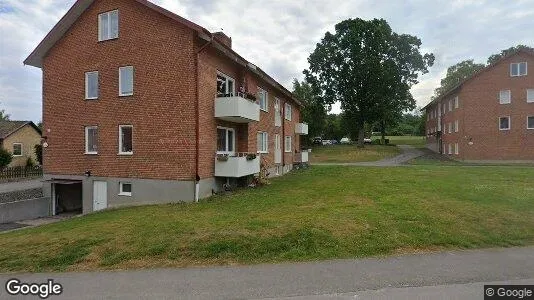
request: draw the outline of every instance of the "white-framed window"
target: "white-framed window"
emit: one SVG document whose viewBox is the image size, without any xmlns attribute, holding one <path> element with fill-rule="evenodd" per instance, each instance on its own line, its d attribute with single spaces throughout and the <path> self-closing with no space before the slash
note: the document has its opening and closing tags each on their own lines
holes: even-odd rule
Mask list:
<svg viewBox="0 0 534 300">
<path fill-rule="evenodd" d="M 274 103 L 275 115 L 275 125 L 276 127 L 280 127 L 281 125 L 281 114 L 280 99 L 275 97 Z"/>
<path fill-rule="evenodd" d="M 291 136 L 285 136 L 285 152 L 291 152 L 292 138 Z"/>
<path fill-rule="evenodd" d="M 501 90 L 499 94 L 499 103 L 502 104 L 507 104 L 511 103 L 511 91 L 509 90 Z"/>
<path fill-rule="evenodd" d="M 132 183 L 128 182 L 119 182 L 119 196 L 132 196 Z"/>
<path fill-rule="evenodd" d="M 268 153 L 268 133 L 266 132 L 258 132 L 257 137 L 257 152 L 260 153 Z"/>
<path fill-rule="evenodd" d="M 133 153 L 133 126 L 131 125 L 119 125 L 119 154 L 122 155 L 132 155 Z"/>
<path fill-rule="evenodd" d="M 534 89 L 527 89 L 527 103 L 534 103 Z"/>
<path fill-rule="evenodd" d="M 236 138 L 235 133 L 235 128 L 219 127 L 221 126 L 217 127 L 217 153 L 222 154 L 231 154 L 235 153 L 235 142 Z"/>
<path fill-rule="evenodd" d="M 455 143 L 454 151 L 455 155 L 459 155 L 459 144 L 457 143 Z"/>
<path fill-rule="evenodd" d="M 119 96 L 130 96 L 134 94 L 134 67 L 132 66 L 127 66 L 123 67 L 119 67 Z"/>
<path fill-rule="evenodd" d="M 452 144 L 448 144 L 448 154 L 451 155 L 452 155 Z"/>
<path fill-rule="evenodd" d="M 446 145 L 447 144 L 443 143 L 443 149 L 442 153 L 445 154 L 446 154 Z"/>
<path fill-rule="evenodd" d="M 258 93 L 257 91 L 259 101 L 260 109 L 264 111 L 268 111 L 268 92 L 263 89 L 259 87 L 258 88 Z"/>
<path fill-rule="evenodd" d="M 23 155 L 22 144 L 23 143 L 13 143 L 13 148 L 12 155 L 15 157 L 19 157 Z"/>
<path fill-rule="evenodd" d="M 510 122 L 511 123 L 509 115 L 504 117 L 500 117 L 499 120 L 499 129 L 502 130 L 510 130 L 511 126 Z"/>
<path fill-rule="evenodd" d="M 459 97 L 457 96 L 454 98 L 455 108 L 459 108 Z"/>
<path fill-rule="evenodd" d="M 235 79 L 219 71 L 217 71 L 217 96 L 220 97 L 233 97 L 235 94 Z"/>
<path fill-rule="evenodd" d="M 119 38 L 119 10 L 115 10 L 99 14 L 98 19 L 98 40 L 102 41 Z"/>
<path fill-rule="evenodd" d="M 446 113 L 447 103 L 443 103 L 443 115 L 447 114 Z"/>
<path fill-rule="evenodd" d="M 455 123 L 454 128 L 454 132 L 459 132 L 459 120 L 456 120 Z"/>
<path fill-rule="evenodd" d="M 527 119 L 527 129 L 534 129 L 534 116 L 528 116 Z"/>
<path fill-rule="evenodd" d="M 526 76 L 527 74 L 527 62 L 521 62 L 519 63 L 511 63 L 510 66 L 510 76 L 513 77 L 522 76 Z"/>
<path fill-rule="evenodd" d="M 93 71 L 91 72 L 86 72 L 85 75 L 85 99 L 90 100 L 98 99 L 99 93 L 99 75 L 98 71 Z"/>
<path fill-rule="evenodd" d="M 286 120 L 291 121 L 292 117 L 292 108 L 291 104 L 287 103 L 285 103 L 285 108 L 284 112 L 285 118 Z"/>
<path fill-rule="evenodd" d="M 448 107 L 449 111 L 452 111 L 452 100 L 451 98 L 448 102 Z"/>
<path fill-rule="evenodd" d="M 450 121 L 448 124 L 448 132 L 449 134 L 452 133 L 452 124 Z"/>
<path fill-rule="evenodd" d="M 96 126 L 89 126 L 85 127 L 85 154 L 98 154 L 98 127 Z"/>
</svg>

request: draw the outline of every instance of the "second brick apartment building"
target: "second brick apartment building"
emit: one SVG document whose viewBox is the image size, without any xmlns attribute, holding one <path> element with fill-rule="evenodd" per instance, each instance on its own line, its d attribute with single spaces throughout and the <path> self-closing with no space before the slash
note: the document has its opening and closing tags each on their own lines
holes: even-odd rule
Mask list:
<svg viewBox="0 0 534 300">
<path fill-rule="evenodd" d="M 425 107 L 427 120 L 426 124 L 427 142 L 427 147 L 442 154 L 458 160 L 469 161 L 495 162 L 499 161 L 520 162 L 534 162 L 534 52 L 527 50 L 519 50 L 502 58 L 494 64 L 488 66 L 465 80 L 449 91 L 434 100 Z"/>
<path fill-rule="evenodd" d="M 145 0 L 78 0 L 24 62 L 43 69 L 43 129 L 45 190 L 51 197 L 51 214 L 80 209 L 85 213 L 115 206 L 184 201 L 191 201 L 209 196 L 222 189 L 225 183 L 262 172 L 280 176 L 292 169 L 294 163 L 307 162 L 307 152 L 300 150 L 299 136 L 307 134 L 307 125 L 299 122 L 301 103 L 286 89 L 267 74 L 232 50 L 232 39 L 220 32 L 212 33 L 202 27 Z"/>
</svg>

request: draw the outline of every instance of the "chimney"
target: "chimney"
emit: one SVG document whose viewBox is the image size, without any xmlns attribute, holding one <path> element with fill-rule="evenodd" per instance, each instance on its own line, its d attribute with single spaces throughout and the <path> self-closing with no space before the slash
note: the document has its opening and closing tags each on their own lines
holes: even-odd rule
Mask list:
<svg viewBox="0 0 534 300">
<path fill-rule="evenodd" d="M 214 32 L 213 35 L 214 39 L 230 48 L 232 48 L 232 39 L 222 32 Z"/>
</svg>

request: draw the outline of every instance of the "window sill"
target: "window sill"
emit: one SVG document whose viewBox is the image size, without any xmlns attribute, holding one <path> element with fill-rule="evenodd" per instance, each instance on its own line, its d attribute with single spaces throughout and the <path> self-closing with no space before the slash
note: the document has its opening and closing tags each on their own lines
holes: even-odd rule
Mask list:
<svg viewBox="0 0 534 300">
<path fill-rule="evenodd" d="M 288 151 L 284 151 L 284 153 L 292 153 L 292 151 L 290 150 Z"/>
<path fill-rule="evenodd" d="M 92 100 L 96 100 L 100 99 L 97 97 L 95 98 L 85 98 L 85 100 L 91 101 Z"/>
<path fill-rule="evenodd" d="M 21 155 L 13 155 L 13 157 L 23 157 L 22 153 Z"/>
<path fill-rule="evenodd" d="M 123 156 L 132 156 L 133 154 L 133 152 L 120 152 L 116 155 Z"/>
<path fill-rule="evenodd" d="M 498 129 L 501 131 L 508 131 L 511 129 L 509 128 L 507 129 Z"/>
<path fill-rule="evenodd" d="M 260 111 L 267 113 L 270 112 L 268 110 L 260 108 Z"/>
<path fill-rule="evenodd" d="M 270 152 L 266 151 L 257 151 L 257 153 L 262 154 L 267 154 Z"/>
<path fill-rule="evenodd" d="M 122 97 L 130 97 L 134 96 L 133 92 L 132 94 L 120 94 L 117 96 Z"/>
<path fill-rule="evenodd" d="M 115 38 L 103 39 L 102 40 L 100 39 L 99 38 L 98 43 L 102 43 L 110 41 L 117 40 L 120 38 L 118 37 Z"/>
<path fill-rule="evenodd" d="M 88 155 L 98 155 L 98 152 L 86 152 L 83 154 Z"/>
<path fill-rule="evenodd" d="M 132 193 L 119 193 L 118 196 L 120 196 L 131 197 L 132 195 Z"/>
</svg>

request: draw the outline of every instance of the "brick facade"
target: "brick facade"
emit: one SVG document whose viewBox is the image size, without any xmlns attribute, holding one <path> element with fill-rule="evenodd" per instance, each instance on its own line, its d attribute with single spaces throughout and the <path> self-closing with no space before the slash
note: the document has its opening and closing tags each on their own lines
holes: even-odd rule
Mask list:
<svg viewBox="0 0 534 300">
<path fill-rule="evenodd" d="M 459 87 L 430 104 L 426 107 L 427 119 L 427 145 L 432 149 L 450 156 L 455 159 L 470 161 L 534 161 L 534 129 L 527 129 L 527 116 L 534 116 L 534 103 L 527 103 L 527 89 L 534 89 L 534 54 L 526 51 L 521 51 L 504 58 L 494 65 L 488 67 L 463 83 Z M 527 62 L 527 76 L 510 77 L 510 63 Z M 511 104 L 500 104 L 499 95 L 501 90 L 511 90 Z M 507 130 L 499 130 L 499 118 L 509 116 L 511 121 L 511 128 Z M 449 101 L 452 101 L 452 111 L 448 110 Z M 458 100 L 458 108 L 454 107 L 456 96 Z M 456 133 L 455 128 L 456 121 L 459 126 Z M 444 103 L 446 107 L 445 114 L 443 110 Z M 438 130 L 440 121 L 442 129 Z M 449 134 L 449 123 L 452 129 Z M 452 148 L 449 155 L 449 144 Z"/>
</svg>

